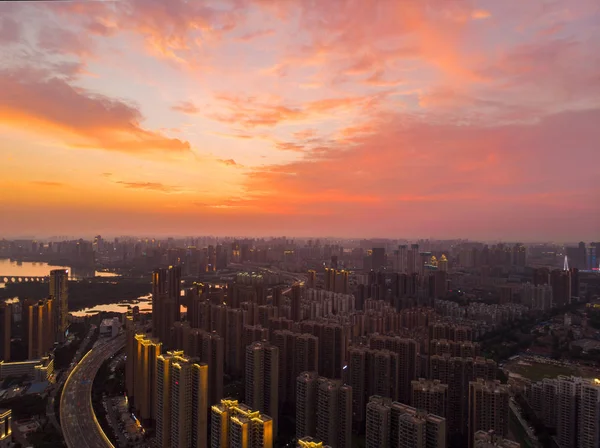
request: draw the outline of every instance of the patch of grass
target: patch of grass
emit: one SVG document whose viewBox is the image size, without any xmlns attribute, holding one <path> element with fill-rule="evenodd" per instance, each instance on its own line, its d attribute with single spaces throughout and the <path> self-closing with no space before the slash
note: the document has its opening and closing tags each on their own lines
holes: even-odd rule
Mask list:
<svg viewBox="0 0 600 448">
<path fill-rule="evenodd" d="M 555 378 L 559 375 L 576 375 L 578 372 L 576 368 L 539 363 L 534 363 L 531 365 L 515 364 L 511 366 L 509 370 L 533 381 L 539 381 L 545 378 Z"/>
</svg>

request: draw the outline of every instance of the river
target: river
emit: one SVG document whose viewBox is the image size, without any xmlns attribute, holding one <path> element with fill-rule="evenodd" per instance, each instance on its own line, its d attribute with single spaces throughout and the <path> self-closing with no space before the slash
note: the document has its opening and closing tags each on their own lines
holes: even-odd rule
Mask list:
<svg viewBox="0 0 600 448">
<path fill-rule="evenodd" d="M 103 312 L 126 313 L 129 307 L 139 306 L 140 313 L 150 313 L 152 310 L 151 294 L 150 295 L 142 296 L 135 300 L 126 300 L 109 304 L 98 305 L 69 313 L 76 317 L 82 317 L 94 315 Z M 186 313 L 188 308 L 182 305 L 180 309 L 181 313 Z"/>
</svg>

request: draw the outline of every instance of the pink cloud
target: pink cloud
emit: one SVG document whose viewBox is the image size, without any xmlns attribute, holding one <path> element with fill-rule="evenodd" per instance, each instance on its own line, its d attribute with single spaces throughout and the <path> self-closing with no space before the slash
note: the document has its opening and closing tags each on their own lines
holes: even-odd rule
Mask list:
<svg viewBox="0 0 600 448">
<path fill-rule="evenodd" d="M 183 101 L 178 103 L 170 108 L 174 111 L 181 112 L 185 114 L 188 114 L 193 115 L 198 113 L 199 112 L 199 108 L 191 102 L 187 101 Z"/>
<path fill-rule="evenodd" d="M 600 111 L 584 111 L 559 114 L 544 118 L 536 124 L 490 127 L 441 125 L 417 123 L 407 128 L 400 125 L 401 116 L 380 126 L 377 133 L 351 149 L 333 149 L 316 158 L 302 160 L 257 171 L 250 176 L 246 186 L 250 203 L 255 207 L 270 210 L 285 206 L 290 214 L 302 213 L 303 207 L 310 206 L 312 211 L 327 213 L 339 228 L 350 234 L 360 234 L 360 228 L 368 228 L 377 233 L 394 234 L 406 232 L 441 236 L 443 229 L 435 225 L 436 219 L 452 224 L 455 234 L 459 234 L 460 225 L 479 228 L 488 235 L 502 235 L 505 221 L 501 215 L 509 213 L 512 229 L 520 229 L 531 237 L 535 236 L 531 222 L 548 229 L 548 234 L 555 231 L 549 224 L 562 213 L 576 213 L 587 218 L 586 222 L 571 223 L 573 232 L 590 232 L 590 220 L 600 220 L 600 209 L 595 205 L 600 193 L 595 185 L 597 177 L 593 168 L 585 168 L 579 161 L 595 157 L 594 141 L 600 137 L 600 129 L 593 124 L 600 119 Z M 576 135 L 578 144 L 571 145 Z M 497 220 L 492 226 L 491 217 Z"/>
<path fill-rule="evenodd" d="M 8 15 L 0 18 L 0 45 L 5 45 L 13 43 L 18 42 L 21 36 L 21 28 L 18 22 L 9 16 Z"/>
</svg>

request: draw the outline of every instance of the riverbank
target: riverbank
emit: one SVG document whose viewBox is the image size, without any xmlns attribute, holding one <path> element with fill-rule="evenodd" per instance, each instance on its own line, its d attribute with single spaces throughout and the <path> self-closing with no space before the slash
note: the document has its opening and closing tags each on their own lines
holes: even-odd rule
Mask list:
<svg viewBox="0 0 600 448">
<path fill-rule="evenodd" d="M 151 293 L 150 277 L 138 279 L 122 278 L 101 278 L 79 281 L 69 281 L 69 308 L 72 312 L 98 305 L 109 304 L 126 300 L 133 300 Z M 40 283 L 11 283 L 0 289 L 0 301 L 16 297 L 40 300 L 48 296 L 48 284 Z"/>
</svg>

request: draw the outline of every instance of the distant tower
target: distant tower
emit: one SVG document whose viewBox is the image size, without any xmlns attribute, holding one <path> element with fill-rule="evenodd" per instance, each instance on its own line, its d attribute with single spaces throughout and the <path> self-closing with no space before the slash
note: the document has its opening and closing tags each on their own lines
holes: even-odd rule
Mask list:
<svg viewBox="0 0 600 448">
<path fill-rule="evenodd" d="M 563 269 L 564 271 L 568 271 L 569 270 L 568 259 L 567 255 L 565 255 L 564 260 L 564 265 Z"/>
<path fill-rule="evenodd" d="M 52 270 L 50 273 L 50 289 L 49 294 L 54 303 L 54 316 L 53 316 L 55 328 L 54 334 L 58 342 L 64 342 L 66 338 L 66 331 L 68 327 L 68 282 L 69 270 Z"/>
</svg>

